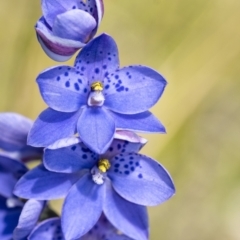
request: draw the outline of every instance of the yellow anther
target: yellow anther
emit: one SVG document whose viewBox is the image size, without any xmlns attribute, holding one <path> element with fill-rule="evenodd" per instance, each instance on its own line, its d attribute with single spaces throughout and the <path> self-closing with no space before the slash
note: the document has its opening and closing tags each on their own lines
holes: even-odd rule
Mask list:
<svg viewBox="0 0 240 240">
<path fill-rule="evenodd" d="M 101 172 L 105 173 L 106 171 L 110 169 L 111 165 L 108 159 L 103 159 L 99 160 L 98 164 L 98 168 Z"/>
<path fill-rule="evenodd" d="M 91 85 L 91 91 L 102 91 L 103 89 L 103 84 L 101 82 L 97 81 L 95 83 L 94 81 Z"/>
</svg>

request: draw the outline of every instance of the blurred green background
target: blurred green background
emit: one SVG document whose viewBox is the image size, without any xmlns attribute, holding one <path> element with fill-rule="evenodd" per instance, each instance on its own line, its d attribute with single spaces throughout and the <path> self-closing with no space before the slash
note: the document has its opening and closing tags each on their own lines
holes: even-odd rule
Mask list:
<svg viewBox="0 0 240 240">
<path fill-rule="evenodd" d="M 151 240 L 214 240 L 240 240 L 240 153 L 239 149 L 240 133 L 240 34 L 239 26 L 240 20 L 240 0 L 234 0 L 113 0 L 105 0 L 105 15 L 99 33 L 105 31 L 114 37 L 119 47 L 121 66 L 137 63 L 155 68 L 165 76 L 169 83 L 160 101 L 152 110 L 161 120 L 167 128 L 168 134 L 164 135 L 148 135 L 149 142 L 143 152 L 157 159 L 169 170 L 176 184 L 177 194 L 169 201 L 158 207 L 150 208 Z M 37 42 L 33 26 L 41 14 L 40 5 L 40 0 L 31 0 L 11 1 L 0 2 L 0 111 L 15 111 L 34 119 L 46 107 L 41 98 L 35 80 L 38 73 L 48 67 L 57 64 L 45 55 Z M 72 59 L 69 64 L 73 63 Z"/>
</svg>

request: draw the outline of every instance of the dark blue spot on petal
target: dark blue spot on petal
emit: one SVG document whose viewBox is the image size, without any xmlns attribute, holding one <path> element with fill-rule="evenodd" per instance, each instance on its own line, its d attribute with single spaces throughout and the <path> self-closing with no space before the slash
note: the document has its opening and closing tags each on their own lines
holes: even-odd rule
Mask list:
<svg viewBox="0 0 240 240">
<path fill-rule="evenodd" d="M 127 175 L 131 173 L 128 171 L 124 171 L 124 173 Z"/>
<path fill-rule="evenodd" d="M 95 73 L 98 74 L 99 74 L 100 71 L 99 68 L 95 68 Z"/>
<path fill-rule="evenodd" d="M 77 91 L 81 90 L 80 89 L 78 83 L 75 83 L 74 86 Z"/>
<path fill-rule="evenodd" d="M 64 75 L 67 76 L 70 74 L 67 72 L 65 72 Z"/>
<path fill-rule="evenodd" d="M 124 168 L 128 168 L 128 164 L 126 164 L 125 163 Z"/>
<path fill-rule="evenodd" d="M 124 87 L 122 86 L 119 88 L 117 88 L 117 91 L 120 92 L 124 90 Z"/>
<path fill-rule="evenodd" d="M 141 178 L 139 179 L 143 178 L 142 174 L 140 174 L 139 173 L 138 178 Z"/>
<path fill-rule="evenodd" d="M 84 152 L 89 152 L 89 149 L 81 147 L 83 148 L 80 149 Z"/>
<path fill-rule="evenodd" d="M 76 150 L 76 146 L 72 146 L 71 150 L 72 149 L 74 152 Z"/>
<path fill-rule="evenodd" d="M 70 82 L 68 80 L 65 84 L 66 87 L 70 87 Z"/>
<path fill-rule="evenodd" d="M 121 165 L 118 163 L 117 163 L 113 166 L 117 168 Z"/>
<path fill-rule="evenodd" d="M 87 155 L 85 154 L 83 154 L 82 157 L 83 159 L 87 159 Z"/>
</svg>

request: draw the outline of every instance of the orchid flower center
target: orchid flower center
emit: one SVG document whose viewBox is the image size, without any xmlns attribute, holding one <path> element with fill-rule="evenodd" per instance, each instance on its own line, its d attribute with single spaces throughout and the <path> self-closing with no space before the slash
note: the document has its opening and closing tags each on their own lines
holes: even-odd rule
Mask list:
<svg viewBox="0 0 240 240">
<path fill-rule="evenodd" d="M 98 162 L 97 166 L 93 167 L 91 171 L 92 176 L 92 180 L 97 184 L 100 185 L 104 183 L 106 176 L 106 172 L 110 169 L 111 165 L 108 159 L 100 159 Z"/>
<path fill-rule="evenodd" d="M 104 173 L 106 173 L 108 169 L 109 170 L 111 166 L 111 165 L 108 159 L 101 159 L 100 161 L 99 159 L 98 165 L 98 169 Z"/>
<path fill-rule="evenodd" d="M 91 91 L 88 98 L 88 105 L 91 106 L 102 106 L 104 102 L 105 99 L 103 93 L 102 94 L 103 89 L 103 85 L 102 82 L 98 81 L 91 83 Z"/>
</svg>

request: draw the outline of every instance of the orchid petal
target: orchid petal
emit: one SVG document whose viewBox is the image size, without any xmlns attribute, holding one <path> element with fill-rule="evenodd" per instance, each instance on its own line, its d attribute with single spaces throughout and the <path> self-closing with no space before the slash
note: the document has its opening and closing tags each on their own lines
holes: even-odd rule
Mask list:
<svg viewBox="0 0 240 240">
<path fill-rule="evenodd" d="M 82 10 L 76 9 L 72 9 L 74 10 L 68 11 L 66 12 L 58 15 L 55 20 L 52 29 L 53 35 L 66 39 L 71 39 L 77 41 L 83 42 L 83 43 L 87 42 L 89 38 L 91 33 L 96 26 L 96 22 L 94 18 L 89 14 L 86 12 Z"/>
<path fill-rule="evenodd" d="M 99 81 L 103 81 L 108 74 L 117 70 L 119 66 L 118 51 L 117 46 L 115 42 L 111 37 L 106 34 L 102 34 L 87 44 L 78 55 L 75 62 L 75 66 L 90 82 Z"/>
<path fill-rule="evenodd" d="M 111 112 L 109 111 L 113 118 L 115 122 L 116 126 L 117 129 L 121 129 L 134 131 L 150 133 L 164 133 L 166 132 L 165 128 L 162 124 L 151 112 L 147 111 L 142 113 L 131 115 L 127 115 Z"/>
<path fill-rule="evenodd" d="M 115 133 L 114 138 L 117 139 L 126 141 L 134 143 L 139 143 L 143 144 L 143 145 L 147 143 L 147 139 L 143 138 L 144 137 L 139 136 L 135 133 L 131 131 L 123 130 L 117 130 Z"/>
<path fill-rule="evenodd" d="M 43 15 L 49 25 L 52 27 L 55 19 L 57 15 L 65 12 L 68 10 L 73 9 L 77 7 L 77 1 L 75 0 L 67 0 L 69 1 L 63 0 L 41 0 L 41 3 Z"/>
<path fill-rule="evenodd" d="M 77 143 L 79 144 L 74 144 L 66 147 L 53 150 L 46 148 L 43 160 L 44 161 L 44 165 L 48 170 L 56 172 L 69 173 L 75 172 L 84 169 L 88 169 L 92 168 L 97 161 L 98 159 L 98 155 L 92 152 L 88 149 L 81 143 Z"/>
<path fill-rule="evenodd" d="M 148 217 L 146 207 L 131 203 L 124 199 L 119 195 L 115 191 L 112 186 L 109 180 L 106 183 L 107 191 L 106 198 L 104 202 L 103 211 L 107 218 L 115 227 L 128 236 L 134 239 L 141 240 L 148 240 Z"/>
<path fill-rule="evenodd" d="M 61 38 L 57 36 L 54 36 L 51 30 L 47 24 L 44 18 L 40 18 L 37 23 L 35 27 L 35 28 L 37 35 L 38 40 L 41 46 L 47 55 L 51 58 L 56 61 L 62 62 L 66 61 L 71 58 L 73 54 L 81 48 L 85 46 L 86 44 L 79 41 L 68 39 Z"/>
<path fill-rule="evenodd" d="M 15 185 L 20 177 L 28 171 L 28 170 L 25 166 L 25 165 L 18 161 L 9 158 L 4 156 L 0 156 L 0 180 L 1 184 L 0 191 L 0 195 L 1 195 L 7 198 L 12 197 L 13 197 L 13 193 L 12 192 Z"/>
<path fill-rule="evenodd" d="M 94 16 L 97 21 L 98 21 L 98 25 L 99 25 L 103 16 L 104 8 L 103 1 L 101 0 L 87 0 L 87 1 L 85 4 L 82 0 L 79 4 L 79 8 L 87 12 L 93 16 Z"/>
<path fill-rule="evenodd" d="M 52 219 L 48 219 L 42 222 L 37 226 L 34 229 L 28 238 L 28 240 L 51 240 L 55 239 L 64 240 L 63 235 L 61 231 L 61 223 L 60 218 L 50 218 Z"/>
<path fill-rule="evenodd" d="M 45 201 L 40 201 L 32 199 L 26 202 L 19 218 L 18 224 L 13 233 L 13 236 L 14 240 L 20 240 L 24 239 L 30 234 L 32 230 L 35 226 L 45 205 Z"/>
<path fill-rule="evenodd" d="M 103 213 L 102 215 L 98 221 L 90 231 L 82 237 L 79 239 L 84 240 L 108 240 L 106 239 L 113 240 L 134 240 L 132 239 L 131 239 L 125 235 L 119 233 L 119 232 L 107 219 L 104 215 Z"/>
<path fill-rule="evenodd" d="M 48 200 L 61 198 L 66 196 L 69 190 L 74 183 L 78 180 L 82 173 L 67 174 L 63 173 L 56 173 L 47 171 L 41 164 L 24 175 L 17 183 L 15 187 L 14 194 L 21 198 L 43 200 Z"/>
<path fill-rule="evenodd" d="M 75 134 L 76 130 L 76 124 L 79 117 L 80 111 L 72 113 L 64 113 L 55 111 L 49 108 L 48 108 L 40 114 L 38 118 L 35 122 L 28 136 L 28 144 L 37 147 L 46 147 L 52 144 L 58 140 L 63 138 L 70 137 Z"/>
<path fill-rule="evenodd" d="M 132 66 L 130 67 L 126 67 L 121 69 L 114 74 L 111 74 L 108 78 L 109 82 L 109 87 L 106 91 L 107 96 L 104 104 L 106 107 L 115 112 L 127 114 L 135 114 L 143 112 L 147 110 L 157 103 L 163 92 L 165 88 L 166 84 L 166 80 L 157 72 L 147 67 L 143 66 Z"/>
<path fill-rule="evenodd" d="M 105 158 L 110 159 L 117 155 L 121 153 L 125 153 L 138 152 L 142 148 L 144 144 L 140 143 L 126 141 L 115 139 L 114 139 L 109 148 L 105 154 L 101 155 L 102 158 Z"/>
<path fill-rule="evenodd" d="M 110 115 L 104 108 L 98 107 L 92 107 L 88 108 L 84 108 L 80 117 L 77 124 L 77 129 L 81 139 L 86 146 L 90 149 L 91 149 L 95 152 L 100 154 L 105 152 L 108 148 L 113 138 L 115 130 L 115 126 L 114 121 Z"/>
<path fill-rule="evenodd" d="M 66 112 L 74 112 L 87 103 L 87 93 L 85 93 L 86 83 L 81 77 L 75 70 L 76 69 L 66 66 L 60 66 L 46 70 L 40 74 L 37 78 L 37 82 L 42 96 L 44 100 L 48 106 L 57 111 Z"/>
<path fill-rule="evenodd" d="M 71 188 L 66 198 L 63 206 L 62 217 L 62 227 L 64 235 L 66 239 L 78 239 L 90 230 L 95 224 L 101 216 L 102 210 L 104 191 L 105 190 L 104 185 L 100 186 L 94 183 L 92 179 L 90 174 L 86 174 L 75 184 Z"/>
<path fill-rule="evenodd" d="M 8 151 L 18 151 L 24 147 L 26 146 L 27 139 L 27 135 L 29 131 L 32 126 L 33 122 L 29 119 L 19 114 L 15 113 L 9 113 L 0 113 L 0 133 L 1 131 L 0 138 L 0 148 L 5 150 Z"/>
<path fill-rule="evenodd" d="M 112 159 L 112 167 L 109 169 L 108 174 L 112 181 L 113 188 L 125 199 L 131 202 L 142 205 L 147 206 L 152 206 L 160 204 L 169 199 L 175 192 L 175 188 L 172 180 L 168 172 L 156 161 L 150 158 L 143 155 L 134 153 L 128 154 L 121 154 Z"/>
</svg>

